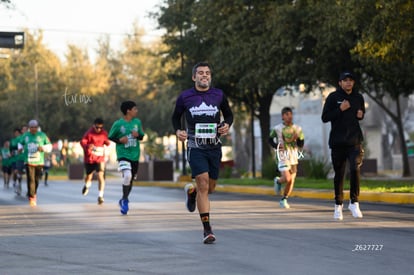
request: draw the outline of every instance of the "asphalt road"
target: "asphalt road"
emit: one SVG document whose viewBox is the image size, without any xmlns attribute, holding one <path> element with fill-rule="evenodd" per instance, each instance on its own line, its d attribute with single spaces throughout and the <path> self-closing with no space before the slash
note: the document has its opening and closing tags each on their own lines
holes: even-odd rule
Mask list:
<svg viewBox="0 0 414 275">
<path fill-rule="evenodd" d="M 38 192 L 38 206 L 32 209 L 25 198 L 15 196 L 11 189 L 0 191 L 0 274 L 204 274 L 376 274 L 412 274 L 414 269 L 414 206 L 372 203 L 361 203 L 364 219 L 354 219 L 347 210 L 341 223 L 332 220 L 333 208 L 332 201 L 296 198 L 290 199 L 291 209 L 280 209 L 275 196 L 226 193 L 216 193 L 211 196 L 211 219 L 217 242 L 211 245 L 202 244 L 202 225 L 197 213 L 188 213 L 184 206 L 184 194 L 181 189 L 154 187 L 134 187 L 130 199 L 130 211 L 126 217 L 121 215 L 117 204 L 121 194 L 121 187 L 117 180 L 109 180 L 105 194 L 105 204 L 97 206 L 97 186 L 95 182 L 87 197 L 82 197 L 81 190 L 83 185 L 81 181 L 51 181 L 48 187 L 40 186 Z"/>
</svg>

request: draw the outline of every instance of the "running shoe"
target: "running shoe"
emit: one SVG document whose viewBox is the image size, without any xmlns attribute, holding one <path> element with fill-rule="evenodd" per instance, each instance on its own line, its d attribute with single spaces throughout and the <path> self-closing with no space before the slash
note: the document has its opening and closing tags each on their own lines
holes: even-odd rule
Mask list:
<svg viewBox="0 0 414 275">
<path fill-rule="evenodd" d="M 279 182 L 280 178 L 281 177 L 275 177 L 274 180 L 274 188 L 276 195 L 280 194 L 282 188 L 282 184 Z"/>
<path fill-rule="evenodd" d="M 127 199 L 123 199 L 119 200 L 119 202 L 120 210 L 121 214 L 126 215 L 129 210 L 129 205 L 128 207 L 129 200 Z"/>
<path fill-rule="evenodd" d="M 85 185 L 82 190 L 82 195 L 85 196 L 88 194 L 89 190 L 89 188 Z"/>
<path fill-rule="evenodd" d="M 350 201 L 348 208 L 351 212 L 353 217 L 358 218 L 362 218 L 363 216 L 362 212 L 361 212 L 359 207 L 359 203 L 357 202 L 351 203 Z"/>
<path fill-rule="evenodd" d="M 184 188 L 185 192 L 186 202 L 186 206 L 189 212 L 194 212 L 196 207 L 196 193 L 197 195 L 196 189 L 192 183 L 187 183 Z"/>
<path fill-rule="evenodd" d="M 339 221 L 343 220 L 343 215 L 342 213 L 343 205 L 335 205 L 334 215 L 334 219 L 336 220 L 340 220 Z"/>
<path fill-rule="evenodd" d="M 287 199 L 284 199 L 280 200 L 280 207 L 283 208 L 290 208 L 290 206 L 287 201 Z"/>
<path fill-rule="evenodd" d="M 206 244 L 211 244 L 215 242 L 216 238 L 212 231 L 204 231 L 203 243 Z"/>
<path fill-rule="evenodd" d="M 104 198 L 99 196 L 97 200 L 99 205 L 103 204 L 104 202 Z"/>
<path fill-rule="evenodd" d="M 36 196 L 32 197 L 29 197 L 29 204 L 32 208 L 33 207 L 37 206 L 37 203 Z"/>
</svg>

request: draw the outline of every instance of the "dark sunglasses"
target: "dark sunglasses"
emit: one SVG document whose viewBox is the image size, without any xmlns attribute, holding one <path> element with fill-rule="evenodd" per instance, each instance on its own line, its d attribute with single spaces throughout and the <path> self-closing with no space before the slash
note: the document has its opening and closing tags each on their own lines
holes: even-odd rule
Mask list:
<svg viewBox="0 0 414 275">
<path fill-rule="evenodd" d="M 103 129 L 103 126 L 95 126 L 96 129 Z"/>
</svg>

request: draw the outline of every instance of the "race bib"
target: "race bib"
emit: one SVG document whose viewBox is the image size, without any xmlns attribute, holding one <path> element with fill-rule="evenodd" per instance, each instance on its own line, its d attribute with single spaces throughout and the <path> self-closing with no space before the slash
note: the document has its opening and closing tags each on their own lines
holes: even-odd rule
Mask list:
<svg viewBox="0 0 414 275">
<path fill-rule="evenodd" d="M 92 154 L 96 156 L 104 156 L 104 147 L 93 147 Z"/>
<path fill-rule="evenodd" d="M 28 149 L 28 162 L 31 163 L 39 162 L 41 159 L 41 155 L 39 151 L 38 150 L 38 145 L 35 143 L 29 143 L 27 147 Z"/>
<path fill-rule="evenodd" d="M 41 159 L 41 157 L 40 152 L 35 152 L 33 153 L 29 152 L 28 155 L 28 162 L 31 163 L 39 162 Z"/>
<path fill-rule="evenodd" d="M 195 128 L 195 138 L 215 138 L 217 135 L 217 123 L 196 123 Z"/>
</svg>

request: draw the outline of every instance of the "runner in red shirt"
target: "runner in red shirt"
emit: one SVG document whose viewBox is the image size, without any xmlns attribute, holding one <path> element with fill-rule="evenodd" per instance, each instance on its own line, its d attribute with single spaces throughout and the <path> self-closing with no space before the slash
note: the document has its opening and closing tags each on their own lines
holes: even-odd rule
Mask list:
<svg viewBox="0 0 414 275">
<path fill-rule="evenodd" d="M 104 195 L 105 180 L 104 176 L 105 166 L 105 144 L 107 147 L 110 143 L 107 131 L 103 128 L 104 122 L 101 118 L 96 118 L 93 125 L 83 136 L 81 141 L 81 145 L 84 150 L 84 163 L 86 174 L 85 180 L 85 184 L 82 190 L 82 194 L 86 196 L 92 183 L 92 179 L 94 172 L 97 172 L 99 187 L 98 185 L 99 193 L 98 200 L 98 204 L 102 204 L 104 201 L 103 195 Z"/>
</svg>

